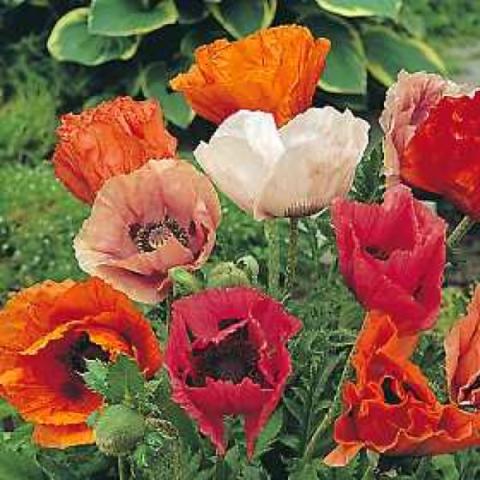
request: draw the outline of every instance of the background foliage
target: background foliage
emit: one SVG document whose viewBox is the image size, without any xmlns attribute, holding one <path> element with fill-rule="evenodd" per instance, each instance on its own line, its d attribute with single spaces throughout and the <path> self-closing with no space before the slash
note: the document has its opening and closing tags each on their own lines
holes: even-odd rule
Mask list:
<svg viewBox="0 0 480 480">
<path fill-rule="evenodd" d="M 117 94 L 159 98 L 172 131 L 180 138 L 182 152 L 190 158 L 191 147 L 211 134 L 213 127 L 195 116 L 180 96 L 170 91 L 167 79 L 192 64 L 194 47 L 221 36 L 234 39 L 265 26 L 293 22 L 308 25 L 316 35 L 328 36 L 334 45 L 314 103 L 348 106 L 375 123 L 386 89 L 400 68 L 442 71 L 446 69 L 436 50 L 443 54 L 451 71 L 462 66 L 444 50 L 450 45 L 472 46 L 480 24 L 480 2 L 461 0 L 93 0 L 0 0 L 0 265 L 0 304 L 11 292 L 45 279 L 82 278 L 73 256 L 71 241 L 88 212 L 55 180 L 49 161 L 54 144 L 58 114 L 88 107 Z M 210 444 L 199 437 L 190 421 L 169 401 L 167 383 L 163 376 L 143 386 L 133 365 L 124 362 L 106 371 L 104 366 L 91 365 L 90 385 L 116 402 L 122 395 L 115 380 L 113 391 L 108 380 L 119 376 L 130 380 L 121 388 L 142 391 L 142 408 L 153 426 L 129 460 L 136 479 L 236 478 L 245 479 L 329 479 L 468 480 L 479 477 L 480 453 L 475 450 L 423 460 L 380 458 L 363 454 L 346 469 L 328 470 L 318 461 L 305 465 L 300 461 L 315 426 L 329 407 L 341 373 L 342 362 L 352 345 L 364 315 L 339 276 L 328 213 L 301 222 L 300 284 L 286 306 L 304 320 L 305 328 L 291 346 L 296 369 L 283 403 L 262 434 L 253 463 L 246 463 L 238 423 L 230 425 L 230 437 L 236 440 L 223 461 L 216 460 Z M 116 477 L 113 461 L 91 448 L 77 448 L 64 452 L 37 449 L 28 441 L 31 431 L 6 404 L 0 403 L 0 480 L 108 480 Z M 415 360 L 424 368 L 440 398 L 445 398 L 442 365 L 442 336 L 464 309 L 470 295 L 470 280 L 478 277 L 478 268 L 469 275 L 450 276 L 438 329 L 425 337 Z M 240 212 L 232 203 L 223 198 L 223 218 L 213 262 L 254 255 L 260 263 L 260 280 L 264 280 L 265 248 L 261 225 Z M 371 150 L 359 168 L 352 196 L 363 201 L 374 202 L 382 196 L 381 152 L 374 148 L 377 136 L 374 131 Z M 162 307 L 146 311 L 162 338 Z M 440 202 L 439 211 L 454 223 L 458 214 Z M 319 456 L 331 448 L 330 435 L 317 447 Z M 468 252 L 479 250 L 470 236 Z M 469 257 L 469 269 L 476 261 Z"/>
</svg>

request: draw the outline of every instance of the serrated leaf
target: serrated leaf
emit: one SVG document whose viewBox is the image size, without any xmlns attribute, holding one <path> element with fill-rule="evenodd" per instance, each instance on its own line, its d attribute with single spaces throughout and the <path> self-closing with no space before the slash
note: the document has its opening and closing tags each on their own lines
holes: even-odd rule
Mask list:
<svg viewBox="0 0 480 480">
<path fill-rule="evenodd" d="M 0 480 L 43 480 L 44 478 L 42 470 L 38 464 L 31 458 L 18 452 L 2 449 L 0 451 Z"/>
<path fill-rule="evenodd" d="M 331 42 L 331 50 L 327 58 L 326 67 L 321 77 L 320 84 L 321 88 L 332 93 L 357 94 L 365 95 L 367 86 L 367 61 L 362 42 L 360 36 L 354 27 L 340 18 L 329 15 L 314 15 L 302 19 L 302 24 L 306 25 L 311 30 L 315 37 L 327 37 Z"/>
<path fill-rule="evenodd" d="M 389 86 L 395 82 L 398 72 L 403 69 L 411 72 L 420 71 L 435 72 L 445 73 L 445 67 L 442 61 L 435 51 L 426 44 L 418 40 L 402 36 L 387 28 L 379 26 L 366 28 L 362 35 L 367 54 L 368 63 L 367 66 L 371 74 L 380 82 L 386 86 Z"/>
<path fill-rule="evenodd" d="M 106 379 L 107 386 L 105 395 L 108 401 L 112 404 L 132 401 L 133 399 L 140 398 L 144 395 L 145 389 L 145 381 L 143 376 L 138 367 L 137 363 L 129 357 L 124 355 L 120 355 L 115 363 L 109 367 Z"/>
<path fill-rule="evenodd" d="M 264 454 L 269 451 L 273 444 L 277 439 L 283 425 L 284 416 L 283 414 L 283 410 L 280 406 L 274 413 L 261 432 L 256 441 L 254 454 L 254 458 L 258 459 Z"/>
<path fill-rule="evenodd" d="M 149 98 L 156 98 L 160 103 L 164 114 L 167 120 L 182 128 L 188 128 L 194 117 L 194 113 L 185 100 L 182 94 L 175 92 L 171 93 L 168 88 L 169 75 L 168 74 L 166 64 L 162 62 L 154 62 L 147 67 L 144 72 L 142 89 L 145 96 Z"/>
<path fill-rule="evenodd" d="M 108 36 L 118 36 L 120 37 L 134 35 L 145 34 L 176 22 L 178 18 L 178 12 L 174 0 L 160 0 L 153 8 L 149 9 L 143 7 L 140 1 L 124 0 L 92 0 L 91 9 L 89 19 L 89 29 L 91 33 Z"/>
<path fill-rule="evenodd" d="M 47 46 L 48 50 L 53 57 L 60 61 L 68 61 L 90 66 L 98 65 L 114 59 L 123 60 L 127 60 L 133 57 L 137 50 L 139 43 L 139 39 L 135 37 L 119 38 L 110 38 L 90 33 L 87 28 L 88 8 L 77 8 L 69 12 L 58 20 L 51 32 L 47 42 Z"/>
<path fill-rule="evenodd" d="M 108 388 L 107 382 L 107 378 L 109 366 L 108 364 L 104 363 L 97 359 L 91 360 L 85 359 L 87 371 L 83 374 L 83 378 L 85 383 L 89 388 L 102 395 L 106 396 Z"/>
<path fill-rule="evenodd" d="M 402 0 L 316 0 L 320 7 L 327 11 L 341 16 L 350 17 L 376 16 L 385 17 L 396 19 L 402 4 Z"/>
<path fill-rule="evenodd" d="M 236 38 L 240 38 L 252 33 L 260 29 L 268 27 L 272 22 L 276 12 L 277 4 L 277 0 L 249 0 L 248 5 L 237 0 L 223 0 L 221 3 L 211 4 L 209 6 L 210 11 L 215 19 L 219 22 L 226 31 Z"/>
</svg>

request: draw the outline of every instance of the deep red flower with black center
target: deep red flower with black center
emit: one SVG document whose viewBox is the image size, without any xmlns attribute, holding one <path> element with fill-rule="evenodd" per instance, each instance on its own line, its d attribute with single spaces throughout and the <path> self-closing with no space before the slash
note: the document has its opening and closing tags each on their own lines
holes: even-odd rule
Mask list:
<svg viewBox="0 0 480 480">
<path fill-rule="evenodd" d="M 253 455 L 255 441 L 269 417 L 276 407 L 292 369 L 290 356 L 285 344 L 301 327 L 301 321 L 285 312 L 280 303 L 253 289 L 243 287 L 212 289 L 176 301 L 172 307 L 172 326 L 165 357 L 165 362 L 170 375 L 173 392 L 173 400 L 183 407 L 191 417 L 197 421 L 201 432 L 210 438 L 220 454 L 224 454 L 226 449 L 224 426 L 224 417 L 242 415 L 245 420 L 245 429 L 248 456 Z"/>
<path fill-rule="evenodd" d="M 341 199 L 335 200 L 332 209 L 332 218 L 335 229 L 339 254 L 340 269 L 348 285 L 355 293 L 359 301 L 368 309 L 376 309 L 388 313 L 397 325 L 401 334 L 408 334 L 431 328 L 436 320 L 441 300 L 441 288 L 445 259 L 445 223 L 427 207 L 415 199 L 407 187 L 399 185 L 386 191 L 383 205 L 368 205 Z"/>
<path fill-rule="evenodd" d="M 407 146 L 401 160 L 400 172 L 403 179 L 412 185 L 430 192 L 441 194 L 450 200 L 461 210 L 476 220 L 480 219 L 480 92 L 476 92 L 473 96 L 444 97 L 438 104 L 431 109 L 426 120 L 418 127 L 413 137 Z"/>
</svg>

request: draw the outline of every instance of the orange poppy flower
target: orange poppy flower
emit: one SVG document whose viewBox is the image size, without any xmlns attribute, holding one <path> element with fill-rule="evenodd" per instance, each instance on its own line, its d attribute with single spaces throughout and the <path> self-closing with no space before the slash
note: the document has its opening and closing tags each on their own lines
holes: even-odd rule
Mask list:
<svg viewBox="0 0 480 480">
<path fill-rule="evenodd" d="M 463 406 L 480 408 L 480 286 L 477 286 L 472 301 L 469 306 L 467 315 L 463 318 L 459 319 L 447 336 L 445 340 L 446 364 L 446 370 L 450 396 L 452 401 Z"/>
<path fill-rule="evenodd" d="M 335 422 L 334 438 L 338 445 L 324 460 L 329 466 L 344 466 L 364 447 L 385 455 L 398 456 L 409 455 L 413 456 L 432 455 L 451 452 L 472 446 L 480 446 L 480 416 L 463 411 L 454 405 L 441 405 L 437 400 L 421 370 L 408 359 L 416 343 L 416 336 L 399 338 L 397 328 L 388 316 L 378 312 L 370 312 L 367 316 L 364 327 L 357 341 L 356 351 L 352 361 L 357 377 L 356 383 L 347 382 L 343 390 L 344 412 Z"/>
<path fill-rule="evenodd" d="M 233 113 L 241 109 L 266 111 L 273 114 L 279 127 L 311 106 L 312 100 L 317 83 L 325 65 L 325 60 L 330 48 L 330 41 L 324 38 L 315 39 L 307 28 L 294 25 L 289 25 L 262 30 L 235 42 L 222 39 L 198 48 L 195 53 L 196 62 L 187 73 L 178 75 L 171 82 L 172 88 L 184 94 L 188 102 L 199 115 L 217 124 Z"/>
<path fill-rule="evenodd" d="M 136 360 L 146 376 L 151 376 L 160 366 L 162 358 L 156 338 L 148 322 L 133 306 L 126 296 L 116 291 L 99 279 L 92 278 L 82 283 L 67 281 L 57 283 L 48 281 L 24 290 L 9 301 L 0 315 L 0 395 L 15 407 L 25 420 L 34 423 L 33 441 L 42 446 L 60 448 L 94 442 L 93 433 L 85 423 L 89 415 L 102 406 L 102 397 L 87 388 L 82 379 L 87 359 L 112 360 L 119 353 L 130 355 Z"/>
<path fill-rule="evenodd" d="M 59 139 L 53 158 L 56 175 L 75 196 L 87 203 L 93 203 L 96 193 L 110 177 L 123 173 L 128 173 L 140 167 L 151 159 L 169 158 L 175 156 L 177 141 L 165 128 L 159 104 L 155 100 L 136 101 L 129 97 L 119 97 L 113 100 L 105 102 L 94 108 L 88 109 L 78 115 L 68 114 L 61 117 L 61 124 L 57 131 Z"/>
</svg>

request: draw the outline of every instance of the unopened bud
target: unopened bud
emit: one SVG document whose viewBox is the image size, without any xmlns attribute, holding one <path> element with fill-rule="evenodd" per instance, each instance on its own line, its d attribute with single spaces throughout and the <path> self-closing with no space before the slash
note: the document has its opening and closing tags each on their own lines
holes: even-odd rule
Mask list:
<svg viewBox="0 0 480 480">
<path fill-rule="evenodd" d="M 207 285 L 208 288 L 221 288 L 245 285 L 250 285 L 250 281 L 247 274 L 241 269 L 231 262 L 224 262 L 215 266 L 210 272 L 208 276 Z"/>
</svg>

